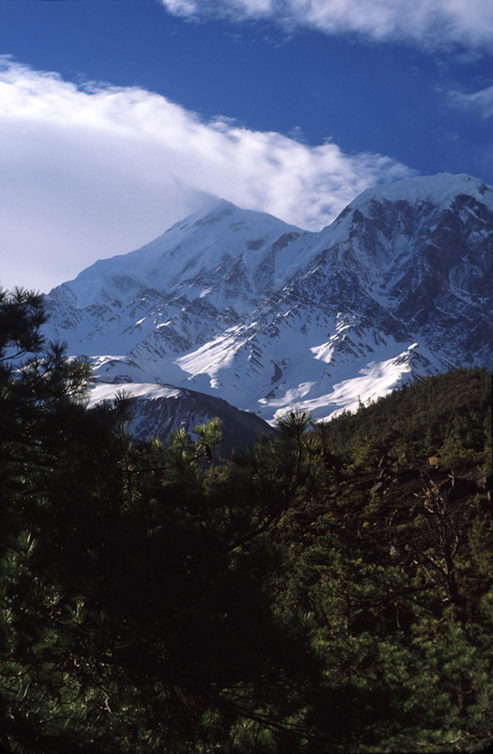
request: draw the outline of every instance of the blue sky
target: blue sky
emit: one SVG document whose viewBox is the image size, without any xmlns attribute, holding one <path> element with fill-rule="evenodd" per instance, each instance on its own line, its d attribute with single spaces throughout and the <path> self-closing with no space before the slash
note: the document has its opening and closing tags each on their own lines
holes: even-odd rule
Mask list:
<svg viewBox="0 0 493 754">
<path fill-rule="evenodd" d="M 96 259 L 129 251 L 151 240 L 176 221 L 218 195 L 246 208 L 266 211 L 302 227 L 316 230 L 329 223 L 350 200 L 366 187 L 418 174 L 466 172 L 493 185 L 493 4 L 488 0 L 155 0 L 0 0 L 0 212 L 1 284 L 7 288 L 17 284 L 44 290 L 72 277 Z"/>
</svg>

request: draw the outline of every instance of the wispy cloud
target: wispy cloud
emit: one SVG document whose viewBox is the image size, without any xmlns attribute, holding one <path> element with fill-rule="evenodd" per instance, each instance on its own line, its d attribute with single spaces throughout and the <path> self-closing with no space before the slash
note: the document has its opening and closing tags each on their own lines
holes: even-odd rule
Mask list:
<svg viewBox="0 0 493 754">
<path fill-rule="evenodd" d="M 211 16 L 228 18 L 237 21 L 248 19 L 272 19 L 288 28 L 302 26 L 316 28 L 328 34 L 355 33 L 364 35 L 375 40 L 405 40 L 423 47 L 433 48 L 452 43 L 458 43 L 470 46 L 491 46 L 493 42 L 493 6 L 490 0 L 160 0 L 169 12 L 183 17 L 196 18 Z"/>
<path fill-rule="evenodd" d="M 266 211 L 301 227 L 318 229 L 329 223 L 352 198 L 369 186 L 405 177 L 412 171 L 384 156 L 372 154 L 345 155 L 334 142 L 313 147 L 278 133 L 249 130 L 224 117 L 208 122 L 163 97 L 138 88 L 116 88 L 94 84 L 81 88 L 53 74 L 38 72 L 4 58 L 0 67 L 0 243 L 1 253 L 0 284 L 7 287 L 17 284 L 46 289 L 73 276 L 96 259 L 132 250 L 153 239 L 172 224 L 209 201 L 211 195 L 227 199 L 242 207 Z"/>
<path fill-rule="evenodd" d="M 493 85 L 484 89 L 471 94 L 467 94 L 455 91 L 449 91 L 449 102 L 453 105 L 461 109 L 479 114 L 485 119 L 493 115 Z"/>
</svg>

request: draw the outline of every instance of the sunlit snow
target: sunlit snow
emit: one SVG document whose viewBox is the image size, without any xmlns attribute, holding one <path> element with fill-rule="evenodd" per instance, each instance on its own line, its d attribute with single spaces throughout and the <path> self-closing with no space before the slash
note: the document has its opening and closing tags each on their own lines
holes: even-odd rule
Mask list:
<svg viewBox="0 0 493 754">
<path fill-rule="evenodd" d="M 53 290 L 46 300 L 50 320 L 44 331 L 50 339 L 67 341 L 70 355 L 84 355 L 93 364 L 95 379 L 90 402 L 109 399 L 122 388 L 136 397 L 174 397 L 180 389 L 187 388 L 221 398 L 268 421 L 296 407 L 310 410 L 317 421 L 378 398 L 408 380 L 446 369 L 461 360 L 479 364 L 492 359 L 491 341 L 481 342 L 480 334 L 492 325 L 488 318 L 493 244 L 493 190 L 468 176 L 439 175 L 365 190 L 332 224 L 319 233 L 303 231 L 266 214 L 240 209 L 222 200 L 170 228 L 166 233 L 137 251 L 97 262 L 73 280 Z M 467 210 L 453 217 L 448 208 L 466 194 Z M 459 215 L 470 230 L 455 230 Z M 470 334 L 461 330 L 462 322 L 474 323 Z"/>
</svg>

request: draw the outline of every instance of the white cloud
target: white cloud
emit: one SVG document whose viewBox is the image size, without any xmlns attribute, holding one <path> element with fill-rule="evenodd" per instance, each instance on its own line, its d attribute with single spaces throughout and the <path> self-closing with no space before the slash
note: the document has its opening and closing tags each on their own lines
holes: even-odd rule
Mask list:
<svg viewBox="0 0 493 754">
<path fill-rule="evenodd" d="M 466 94 L 455 91 L 450 91 L 449 96 L 451 104 L 464 110 L 471 111 L 479 114 L 485 119 L 493 115 L 493 86 L 484 89 L 471 94 Z"/>
<path fill-rule="evenodd" d="M 273 19 L 286 27 L 306 26 L 318 29 L 328 34 L 353 33 L 362 34 L 375 40 L 404 40 L 432 49 L 452 42 L 472 46 L 491 46 L 493 42 L 493 5 L 491 0 L 213 0 L 160 0 L 170 13 L 186 17 L 220 16 L 240 21 L 248 18 L 259 19 Z"/>
<path fill-rule="evenodd" d="M 333 142 L 313 147 L 277 133 L 262 133 L 240 127 L 226 118 L 207 122 L 161 96 L 136 88 L 121 89 L 94 85 L 83 90 L 53 74 L 40 73 L 4 58 L 0 67 L 0 243 L 1 255 L 0 284 L 7 288 L 17 284 L 44 290 L 70 278 L 97 259 L 130 251 L 155 238 L 174 222 L 203 205 L 212 195 L 228 199 L 241 207 L 267 211 L 285 220 L 309 229 L 318 229 L 330 222 L 353 197 L 369 186 L 408 176 L 411 171 L 386 157 L 372 154 L 345 155 Z"/>
</svg>

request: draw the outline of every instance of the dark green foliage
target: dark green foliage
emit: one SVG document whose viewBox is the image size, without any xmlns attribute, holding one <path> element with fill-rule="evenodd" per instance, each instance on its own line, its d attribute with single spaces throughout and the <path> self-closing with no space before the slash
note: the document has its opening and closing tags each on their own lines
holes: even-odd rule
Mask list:
<svg viewBox="0 0 493 754">
<path fill-rule="evenodd" d="M 22 363 L 11 364 L 2 381 L 5 431 L 2 435 L 2 499 L 3 513 L 1 579 L 3 601 L 0 682 L 4 724 L 0 739 L 16 751 L 169 752 L 249 748 L 254 739 L 266 751 L 276 747 L 276 739 L 293 736 L 297 728 L 289 719 L 301 705 L 300 696 L 315 663 L 308 648 L 272 611 L 271 589 L 263 579 L 279 562 L 278 552 L 264 534 L 294 497 L 295 486 L 289 482 L 274 502 L 268 499 L 255 470 L 251 468 L 253 498 L 223 501 L 225 487 L 239 488 L 232 469 L 243 475 L 248 464 L 207 472 L 211 452 L 222 436 L 217 421 L 196 429 L 197 441 L 178 431 L 165 454 L 157 440 L 135 445 L 125 430 L 125 400 L 87 412 L 82 400 L 87 372 L 85 365 L 66 361 L 61 348 L 50 346 Z"/>
<path fill-rule="evenodd" d="M 462 370 L 418 383 L 321 429 L 312 427 L 309 415 L 295 411 L 278 421 L 279 435 L 222 464 L 213 464 L 214 449 L 223 439 L 217 419 L 194 429 L 194 438 L 179 430 L 165 450 L 156 439 L 136 444 L 127 432 L 129 402 L 123 397 L 88 411 L 83 399 L 90 375 L 86 364 L 66 360 L 63 347 L 42 344 L 38 329 L 44 318 L 41 297 L 18 291 L 0 298 L 0 470 L 2 526 L 0 534 L 0 743 L 17 754 L 96 754 L 302 752 L 476 751 L 493 739 L 493 540 L 486 451 L 492 440 L 485 421 L 488 380 L 482 370 Z M 441 452 L 442 466 L 437 472 L 418 462 L 418 455 L 432 447 Z M 391 467 L 395 458 L 411 457 L 412 463 Z M 437 395 L 447 396 L 447 413 Z"/>
<path fill-rule="evenodd" d="M 480 368 L 468 369 L 464 368 L 425 378 L 411 385 L 405 385 L 373 403 L 359 408 L 353 415 L 347 412 L 332 420 L 323 427 L 323 439 L 328 451 L 346 462 L 350 459 L 353 466 L 363 468 L 375 466 L 385 452 L 392 460 L 413 461 L 417 457 L 427 457 L 439 452 L 448 460 L 455 462 L 472 456 L 476 459 L 483 458 L 485 436 L 488 432 L 491 444 L 491 397 L 492 381 L 491 374 Z"/>
<path fill-rule="evenodd" d="M 46 320 L 43 308 L 41 295 L 18 288 L 10 293 L 0 289 L 0 361 L 4 361 L 8 358 L 13 359 L 22 357 L 29 353 L 34 353 L 40 350 L 43 340 L 39 329 Z M 5 352 L 10 348 L 10 354 Z"/>
</svg>

